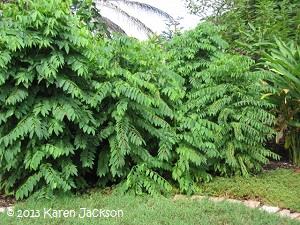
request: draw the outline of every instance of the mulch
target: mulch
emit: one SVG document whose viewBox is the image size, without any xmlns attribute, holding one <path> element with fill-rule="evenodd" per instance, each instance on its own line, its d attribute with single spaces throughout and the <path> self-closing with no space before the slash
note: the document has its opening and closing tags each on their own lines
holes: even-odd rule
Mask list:
<svg viewBox="0 0 300 225">
<path fill-rule="evenodd" d="M 286 169 L 293 169 L 295 172 L 300 173 L 300 167 L 298 167 L 294 165 L 289 162 L 283 161 L 270 161 L 268 164 L 263 167 L 263 168 L 265 171 L 274 170 L 279 168 Z"/>
<path fill-rule="evenodd" d="M 10 197 L 6 197 L 6 196 L 0 194 L 0 207 L 8 207 L 14 204 L 15 200 L 14 199 Z"/>
</svg>

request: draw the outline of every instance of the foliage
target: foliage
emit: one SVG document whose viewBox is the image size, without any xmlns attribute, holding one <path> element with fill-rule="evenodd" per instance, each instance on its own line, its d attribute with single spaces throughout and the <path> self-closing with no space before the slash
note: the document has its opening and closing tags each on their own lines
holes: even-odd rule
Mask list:
<svg viewBox="0 0 300 225">
<path fill-rule="evenodd" d="M 56 224 L 75 225 L 95 225 L 99 224 L 106 225 L 117 225 L 124 224 L 139 225 L 143 224 L 150 225 L 185 225 L 183 224 L 196 225 L 224 224 L 233 225 L 241 224 L 252 225 L 299 225 L 299 221 L 281 217 L 277 215 L 268 213 L 261 210 L 249 208 L 241 204 L 225 202 L 221 202 L 217 203 L 205 200 L 199 201 L 188 200 L 176 201 L 164 197 L 134 196 L 129 195 L 123 196 L 112 194 L 110 195 L 98 192 L 94 192 L 81 196 L 68 196 L 64 195 L 50 200 L 42 199 L 37 201 L 33 198 L 15 205 L 15 210 L 40 210 L 41 214 L 46 209 L 73 209 L 76 213 L 75 217 L 64 218 L 63 216 L 59 218 L 50 218 L 41 216 L 37 218 L 19 218 L 15 216 L 8 217 L 5 213 L 0 213 L 1 224 L 10 225 L 20 224 L 25 225 L 34 225 L 47 224 L 52 225 Z M 80 208 L 95 209 L 123 210 L 123 217 L 103 217 L 99 218 L 91 217 L 79 218 L 79 214 L 83 214 Z"/>
<path fill-rule="evenodd" d="M 176 164 L 173 170 L 173 178 L 178 181 L 182 190 L 191 190 L 192 181 L 205 180 L 210 180 L 209 172 L 225 175 L 238 174 L 247 175 L 251 171 L 261 170 L 261 165 L 267 162 L 269 157 L 276 158 L 278 157 L 264 146 L 265 141 L 272 137 L 273 131 L 274 116 L 267 111 L 274 106 L 260 99 L 261 86 L 260 80 L 264 77 L 264 73 L 251 71 L 253 61 L 246 57 L 231 55 L 221 52 L 228 45 L 218 36 L 219 29 L 207 24 L 202 24 L 194 30 L 174 38 L 169 45 L 170 55 L 170 63 L 173 69 L 185 78 L 186 96 L 178 106 L 176 126 L 179 132 L 180 144 L 176 150 L 178 155 Z"/>
<path fill-rule="evenodd" d="M 84 172 L 95 152 L 95 144 L 92 137 L 96 134 L 96 129 L 100 124 L 89 108 L 88 104 L 97 104 L 98 99 L 93 100 L 89 95 L 93 96 L 92 81 L 92 75 L 87 68 L 87 62 L 94 59 L 91 50 L 92 37 L 89 31 L 82 25 L 77 17 L 71 16 L 69 9 L 70 2 L 52 1 L 18 1 L 18 3 L 3 5 L 3 16 L 1 20 L 0 43 L 1 55 L 0 65 L 1 69 L 0 98 L 1 103 L 0 122 L 0 187 L 7 193 L 15 194 L 17 198 L 23 198 L 42 186 L 46 193 L 50 190 L 59 190 L 68 191 L 76 187 L 75 175 L 79 177 Z M 73 159 L 76 153 L 78 159 Z M 75 162 L 81 160 L 83 164 Z"/>
<path fill-rule="evenodd" d="M 265 42 L 273 41 L 273 37 L 275 36 L 285 41 L 291 40 L 292 39 L 299 43 L 300 41 L 300 26 L 299 28 L 300 20 L 300 2 L 297 0 L 235 0 L 218 0 L 214 1 L 206 0 L 187 0 L 192 11 L 202 17 L 204 12 L 213 10 L 213 13 L 209 19 L 220 25 L 226 26 L 223 32 L 223 36 L 230 44 L 230 49 L 236 52 L 252 56 L 256 59 L 261 57 L 263 50 L 269 45 L 265 45 Z"/>
<path fill-rule="evenodd" d="M 0 64 L 0 102 L 0 189 L 19 198 L 23 198 L 38 190 L 45 194 L 57 191 L 67 191 L 84 187 L 91 184 L 90 176 L 104 184 L 108 182 L 118 182 L 125 179 L 132 167 L 140 162 L 147 163 L 148 168 L 165 167 L 156 157 L 156 148 L 171 148 L 173 131 L 167 120 L 173 117 L 173 112 L 166 102 L 177 99 L 181 94 L 180 86 L 173 75 L 164 64 L 163 54 L 156 44 L 150 42 L 146 45 L 125 37 L 118 37 L 113 40 L 97 39 L 78 18 L 70 13 L 70 3 L 57 0 L 37 0 L 33 1 L 20 1 L 14 4 L 2 5 L 4 15 L 1 19 L 0 40 L 1 57 Z"/>
<path fill-rule="evenodd" d="M 273 55 L 269 56 L 267 60 L 273 65 L 264 65 L 264 63 L 258 64 L 256 67 L 279 70 L 287 70 L 287 71 L 274 72 L 287 74 L 282 76 L 272 76 L 268 79 L 277 91 L 277 95 L 273 95 L 268 99 L 276 106 L 277 122 L 277 127 L 278 131 L 277 144 L 285 132 L 286 135 L 286 147 L 294 150 L 290 150 L 294 163 L 299 164 L 299 132 L 298 128 L 288 125 L 291 120 L 298 121 L 298 97 L 292 96 L 293 100 L 289 103 L 285 101 L 285 97 L 290 98 L 291 93 L 297 91 L 298 87 L 293 84 L 298 78 L 294 81 L 290 81 L 286 75 L 290 72 L 294 76 L 295 70 L 299 70 L 299 63 L 295 62 L 293 58 L 293 47 L 285 46 L 274 38 L 275 37 L 287 43 L 293 40 L 295 45 L 300 45 L 300 25 L 300 10 L 300 2 L 296 0 L 283 0 L 279 1 L 273 0 L 257 0 L 253 1 L 241 0 L 217 0 L 211 5 L 211 1 L 203 0 L 199 0 L 193 1 L 187 0 L 188 6 L 194 13 L 201 15 L 208 8 L 213 9 L 213 13 L 209 19 L 218 24 L 226 27 L 222 33 L 224 38 L 230 43 L 230 51 L 245 55 L 251 56 L 256 62 L 260 62 L 263 57 L 265 52 L 272 52 Z M 278 42 L 281 50 L 275 50 Z M 274 94 L 276 90 L 270 92 Z M 285 63 L 293 63 L 288 65 Z M 294 91 L 289 92 L 290 89 Z"/>
<path fill-rule="evenodd" d="M 265 204 L 277 206 L 281 208 L 287 208 L 293 211 L 300 211 L 300 198 L 294 196 L 300 196 L 300 192 L 299 188 L 300 182 L 300 173 L 296 173 L 291 169 L 277 169 L 270 171 L 266 171 L 261 174 L 253 176 L 247 178 L 239 176 L 228 178 L 217 177 L 212 180 L 212 182 L 202 185 L 200 193 L 201 195 L 224 196 L 228 198 L 241 199 L 241 200 L 248 199 L 255 199 Z"/>
<path fill-rule="evenodd" d="M 111 40 L 96 34 L 88 16 L 83 13 L 87 9 L 71 11 L 71 1 L 49 0 L 21 0 L 14 3 L 1 5 L 2 13 L 0 20 L 0 189 L 21 199 L 33 194 L 48 196 L 55 192 L 78 190 L 95 185 L 105 186 L 119 183 L 122 191 L 132 191 L 138 194 L 147 192 L 153 195 L 171 191 L 173 181 L 180 186 L 180 191 L 190 193 L 195 190 L 195 181 L 208 180 L 215 174 L 229 175 L 236 174 L 246 175 L 250 172 L 258 170 L 268 161 L 268 157 L 277 157 L 262 145 L 272 134 L 273 116 L 265 110 L 273 107 L 259 98 L 261 87 L 259 82 L 265 73 L 251 71 L 252 59 L 227 54 L 223 52 L 227 44 L 218 34 L 219 30 L 210 24 L 202 24 L 194 30 L 175 37 L 164 48 L 155 39 L 143 42 L 123 36 L 113 36 Z"/>
<path fill-rule="evenodd" d="M 74 13 L 80 18 L 93 33 L 101 37 L 108 37 L 112 36 L 107 25 L 106 20 L 106 19 L 101 16 L 100 11 L 96 6 L 96 3 L 92 0 L 73 0 L 72 3 L 71 8 Z M 119 30 L 114 30 L 117 31 Z"/>
<path fill-rule="evenodd" d="M 285 43 L 277 39 L 275 45 L 270 49 L 269 53 L 265 54 L 266 67 L 274 73 L 270 75 L 268 80 L 270 85 L 272 86 L 271 93 L 267 93 L 266 96 L 269 96 L 270 101 L 274 102 L 278 106 L 277 110 L 278 117 L 277 124 L 278 131 L 277 140 L 278 143 L 283 136 L 285 139 L 285 147 L 290 150 L 291 157 L 295 165 L 300 165 L 300 47 L 293 42 Z"/>
<path fill-rule="evenodd" d="M 166 23 L 167 29 L 165 31 L 164 30 L 160 36 L 162 39 L 169 40 L 175 36 L 176 35 L 181 33 L 184 27 L 180 26 L 180 20 L 184 19 L 182 17 L 178 17 L 172 21 Z"/>
<path fill-rule="evenodd" d="M 108 160 L 99 161 L 97 173 L 100 177 L 111 177 L 108 181 L 123 180 L 127 177 L 123 185 L 125 190 L 132 189 L 137 193 L 146 191 L 152 194 L 170 190 L 170 186 L 162 176 L 165 171 L 169 171 L 171 161 L 164 161 L 160 159 L 166 151 L 171 153 L 173 145 L 176 143 L 176 133 L 170 122 L 175 115 L 170 103 L 179 99 L 184 94 L 181 89 L 181 78 L 165 66 L 165 60 L 164 53 L 154 41 L 147 42 L 146 45 L 135 40 L 124 37 L 120 37 L 114 40 L 104 43 L 103 48 L 107 51 L 101 51 L 99 58 L 104 65 L 96 70 L 100 73 L 107 73 L 107 75 L 113 82 L 113 96 L 115 103 L 108 107 L 104 107 L 100 110 L 111 113 L 107 121 L 107 126 L 99 133 L 101 141 L 106 138 L 109 152 L 104 149 L 100 157 Z M 111 43 L 112 47 L 111 51 L 105 47 Z M 107 165 L 110 165 L 110 170 L 107 170 Z M 100 85 L 99 90 L 103 89 Z M 108 158 L 105 156 L 109 154 Z"/>
<path fill-rule="evenodd" d="M 221 15 L 233 7 L 233 4 L 237 1 L 231 0 L 216 0 L 212 1 L 206 0 L 186 0 L 186 5 L 190 12 L 199 16 L 202 18 L 206 18 L 212 15 L 217 17 Z"/>
</svg>

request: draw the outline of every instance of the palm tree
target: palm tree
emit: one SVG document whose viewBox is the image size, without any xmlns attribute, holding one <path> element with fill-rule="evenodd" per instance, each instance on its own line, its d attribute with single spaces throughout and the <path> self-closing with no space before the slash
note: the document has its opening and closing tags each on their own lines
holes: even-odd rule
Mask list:
<svg viewBox="0 0 300 225">
<path fill-rule="evenodd" d="M 165 20 L 166 18 L 169 22 L 173 22 L 175 21 L 173 17 L 164 11 L 158 8 L 148 4 L 139 2 L 138 1 L 128 0 L 95 0 L 96 7 L 100 10 L 104 8 L 112 10 L 123 17 L 129 22 L 136 28 L 142 32 L 143 32 L 149 36 L 153 35 L 154 31 L 143 23 L 140 19 L 131 15 L 124 9 L 124 6 L 122 9 L 122 4 L 126 6 L 127 6 L 139 9 L 139 10 L 149 12 L 164 18 Z M 110 31 L 116 31 L 124 33 L 126 33 L 123 28 L 122 29 L 123 24 L 116 23 L 111 20 L 111 18 L 106 17 L 102 16 L 103 21 L 105 22 L 107 26 Z"/>
</svg>

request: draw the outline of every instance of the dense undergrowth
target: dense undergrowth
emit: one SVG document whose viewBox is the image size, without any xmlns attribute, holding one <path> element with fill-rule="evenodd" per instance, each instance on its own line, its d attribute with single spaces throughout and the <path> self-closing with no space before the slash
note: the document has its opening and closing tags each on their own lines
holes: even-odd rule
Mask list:
<svg viewBox="0 0 300 225">
<path fill-rule="evenodd" d="M 0 31 L 0 190 L 21 199 L 35 193 L 44 197 L 56 192 L 77 190 L 96 185 L 103 186 L 119 184 L 122 190 L 137 193 L 147 192 L 151 194 L 163 193 L 171 190 L 173 184 L 178 185 L 182 192 L 193 193 L 196 181 L 208 180 L 214 175 L 248 174 L 259 170 L 269 159 L 278 157 L 263 146 L 273 134 L 274 117 L 267 111 L 274 106 L 261 99 L 262 81 L 266 73 L 254 71 L 252 67 L 254 62 L 246 57 L 226 53 L 227 43 L 218 36 L 219 29 L 208 23 L 201 24 L 194 30 L 175 37 L 167 43 L 159 43 L 155 40 L 140 42 L 131 38 L 116 35 L 109 39 L 98 36 L 91 32 L 82 20 L 70 12 L 70 1 L 47 0 L 21 1 L 14 3 L 1 5 Z"/>
</svg>

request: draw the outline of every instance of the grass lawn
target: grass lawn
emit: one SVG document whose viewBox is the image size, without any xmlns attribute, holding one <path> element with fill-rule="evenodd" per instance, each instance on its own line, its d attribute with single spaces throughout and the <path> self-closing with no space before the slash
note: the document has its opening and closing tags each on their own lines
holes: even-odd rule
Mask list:
<svg viewBox="0 0 300 225">
<path fill-rule="evenodd" d="M 256 199 L 264 203 L 283 208 L 288 208 L 300 212 L 300 173 L 296 173 L 292 170 L 288 169 L 279 169 L 275 170 L 269 171 L 259 175 L 246 178 L 242 177 L 226 178 L 216 178 L 211 182 L 201 186 L 201 190 L 199 194 L 209 195 L 216 196 L 224 196 L 229 198 L 244 199 Z"/>
<path fill-rule="evenodd" d="M 291 220 L 246 207 L 244 205 L 225 202 L 216 203 L 206 200 L 199 201 L 185 200 L 174 202 L 171 198 L 143 196 L 145 197 L 123 196 L 114 194 L 108 195 L 95 190 L 94 192 L 80 196 L 58 196 L 54 199 L 50 200 L 44 199 L 37 200 L 32 198 L 25 201 L 17 203 L 14 210 L 14 216 L 10 217 L 5 214 L 0 214 L 0 225 L 63 225 L 90 225 L 99 224 L 104 225 L 108 224 L 117 225 L 191 225 L 212 225 L 216 224 L 225 225 L 268 225 L 286 225 L 300 225 L 300 221 Z M 201 186 L 201 190 L 200 194 L 204 195 L 225 196 L 229 198 L 244 199 L 256 199 L 266 204 L 288 208 L 292 210 L 300 211 L 300 174 L 288 169 L 276 169 L 259 175 L 246 178 L 239 177 L 229 178 L 217 178 L 210 183 Z M 115 218 L 107 218 L 101 217 L 89 218 L 88 212 L 84 214 L 82 208 L 95 209 L 122 210 L 123 216 Z M 61 218 L 54 218 L 57 214 L 56 210 L 66 210 L 75 212 L 64 218 L 61 211 Z M 28 214 L 37 218 L 26 218 Z M 18 215 L 23 217 L 19 219 Z"/>
<path fill-rule="evenodd" d="M 4 214 L 0 215 L 0 224 L 3 225 L 57 225 L 92 225 L 97 224 L 106 225 L 169 225 L 213 225 L 217 224 L 224 225 L 269 225 L 293 225 L 300 224 L 300 221 L 296 221 L 279 217 L 275 215 L 265 213 L 256 209 L 251 209 L 239 204 L 229 203 L 224 202 L 218 203 L 211 202 L 207 200 L 197 201 L 175 201 L 162 197 L 139 197 L 127 196 L 107 195 L 96 192 L 89 195 L 85 195 L 78 197 L 61 197 L 51 200 L 28 200 L 23 203 L 17 203 L 15 210 L 15 215 L 20 210 L 30 209 L 33 210 L 40 210 L 41 216 L 37 218 L 16 218 L 16 216 L 10 217 Z M 93 209 L 123 210 L 123 217 L 115 218 L 78 218 L 80 211 L 82 207 Z M 60 209 L 72 209 L 76 211 L 76 217 L 72 218 L 49 218 L 47 214 L 44 220 L 44 208 Z"/>
</svg>

